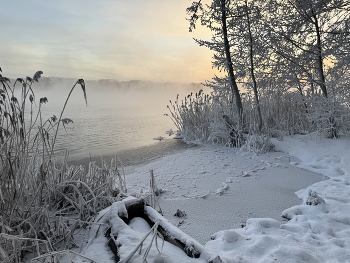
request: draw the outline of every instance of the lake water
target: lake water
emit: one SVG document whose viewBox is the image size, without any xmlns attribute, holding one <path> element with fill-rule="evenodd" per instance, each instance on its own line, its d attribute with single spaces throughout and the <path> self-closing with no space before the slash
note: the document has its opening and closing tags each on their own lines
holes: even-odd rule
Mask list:
<svg viewBox="0 0 350 263">
<path fill-rule="evenodd" d="M 88 106 L 86 108 L 82 90 L 78 85 L 73 92 L 62 117 L 72 119 L 74 123 L 66 125 L 66 131 L 61 124 L 55 147 L 58 154 L 62 154 L 65 149 L 69 149 L 70 160 L 76 160 L 91 157 L 112 155 L 119 151 L 158 143 L 160 142 L 152 139 L 159 136 L 169 136 L 164 133 L 170 129 L 177 130 L 169 117 L 163 115 L 168 112 L 167 106 L 170 99 L 173 101 L 178 93 L 183 97 L 190 92 L 188 88 L 170 89 L 148 89 L 144 91 L 140 90 L 114 90 L 104 89 L 91 91 L 87 85 Z M 46 96 L 49 102 L 42 105 L 43 118 L 44 120 L 54 115 L 59 116 L 69 92 L 67 88 L 58 89 L 58 88 L 36 91 L 36 98 Z"/>
</svg>

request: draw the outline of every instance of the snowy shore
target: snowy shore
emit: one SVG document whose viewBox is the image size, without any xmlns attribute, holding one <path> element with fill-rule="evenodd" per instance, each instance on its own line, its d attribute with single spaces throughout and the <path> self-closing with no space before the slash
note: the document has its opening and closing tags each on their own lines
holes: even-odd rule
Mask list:
<svg viewBox="0 0 350 263">
<path fill-rule="evenodd" d="M 281 211 L 302 202 L 294 192 L 322 180 L 323 176 L 297 168 L 289 164 L 289 160 L 296 161 L 294 158 L 280 152 L 273 152 L 266 155 L 257 156 L 253 153 L 243 152 L 226 147 L 219 147 L 211 145 L 193 147 L 184 152 L 166 156 L 159 160 L 140 167 L 134 172 L 125 177 L 131 194 L 136 195 L 141 192 L 146 193 L 149 187 L 149 171 L 154 170 L 157 186 L 163 193 L 160 197 L 159 202 L 164 215 L 175 225 L 182 224 L 179 228 L 203 244 L 210 240 L 211 235 L 218 231 L 233 228 L 238 228 L 252 217 L 270 217 L 282 222 Z M 172 216 L 178 208 L 187 212 L 187 218 L 179 218 Z"/>
<path fill-rule="evenodd" d="M 292 138 L 286 138 L 282 141 L 273 140 L 277 151 L 258 156 L 254 154 L 217 146 L 198 146 L 163 158 L 136 168 L 132 173 L 127 175 L 127 185 L 131 193 L 138 196 L 148 191 L 149 170 L 153 168 L 158 188 L 164 191 L 160 198 L 160 206 L 166 218 L 185 232 L 206 246 L 205 247 L 219 255 L 222 261 L 227 263 L 250 262 L 350 262 L 350 141 L 348 137 L 334 140 L 309 136 L 296 136 Z M 180 262 L 175 259 L 164 254 L 160 257 L 154 246 L 147 258 L 149 262 Z M 95 239 L 83 255 L 93 258 L 101 254 L 102 239 Z M 136 241 L 131 238 L 122 244 L 121 249 L 131 250 Z M 98 256 L 98 262 L 112 262 L 112 255 L 106 249 L 106 257 Z M 188 216 L 180 219 L 173 216 L 177 208 L 184 210 Z M 131 226 L 136 230 L 143 229 L 142 222 L 135 221 Z M 202 258 L 196 259 L 187 258 L 185 262 L 204 262 Z M 140 256 L 136 256 L 129 262 L 140 262 Z"/>
</svg>

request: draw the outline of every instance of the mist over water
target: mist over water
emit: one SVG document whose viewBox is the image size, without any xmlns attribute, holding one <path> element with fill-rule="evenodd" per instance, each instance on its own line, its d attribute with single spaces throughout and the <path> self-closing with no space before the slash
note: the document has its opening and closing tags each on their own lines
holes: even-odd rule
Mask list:
<svg viewBox="0 0 350 263">
<path fill-rule="evenodd" d="M 74 123 L 71 123 L 65 126 L 66 132 L 61 122 L 55 147 L 56 155 L 64 155 L 65 149 L 69 149 L 69 160 L 76 160 L 91 157 L 101 156 L 114 154 L 118 151 L 159 143 L 159 141 L 152 140 L 154 137 L 163 136 L 170 139 L 165 133 L 169 129 L 177 130 L 169 117 L 163 115 L 168 112 L 167 106 L 170 100 L 175 101 L 177 94 L 182 98 L 191 92 L 197 92 L 199 88 L 197 87 L 182 86 L 159 88 L 159 86 L 143 88 L 115 89 L 100 87 L 91 87 L 87 84 L 86 86 L 88 105 L 86 108 L 83 92 L 78 84 L 73 91 L 64 112 L 63 117 L 72 119 Z M 42 105 L 42 117 L 44 121 L 56 114 L 58 119 L 70 90 L 74 83 L 70 86 L 57 86 L 53 88 L 35 90 L 37 105 L 40 97 L 47 97 L 48 103 Z"/>
</svg>

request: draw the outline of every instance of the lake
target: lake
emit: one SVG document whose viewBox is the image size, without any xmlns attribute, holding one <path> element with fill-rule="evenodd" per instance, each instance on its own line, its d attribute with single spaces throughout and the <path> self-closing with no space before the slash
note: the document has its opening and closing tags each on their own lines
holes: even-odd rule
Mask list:
<svg viewBox="0 0 350 263">
<path fill-rule="evenodd" d="M 155 144 L 160 142 L 152 139 L 159 136 L 170 138 L 165 132 L 170 129 L 176 130 L 175 126 L 169 117 L 163 115 L 168 112 L 167 106 L 170 100 L 175 101 L 177 93 L 182 98 L 192 91 L 198 91 L 185 86 L 166 88 L 159 87 L 159 83 L 155 88 L 149 87 L 147 89 L 137 88 L 120 89 L 98 88 L 89 89 L 88 83 L 86 87 L 87 92 L 88 106 L 86 107 L 81 87 L 77 85 L 71 96 L 62 118 L 68 118 L 72 119 L 74 123 L 66 124 L 66 131 L 61 124 L 55 147 L 58 155 L 62 155 L 65 149 L 69 149 L 70 160 L 76 160 L 93 157 L 112 155 L 119 151 Z M 41 97 L 47 97 L 48 103 L 42 104 L 43 120 L 49 118 L 53 115 L 59 116 L 69 92 L 69 88 L 65 87 L 56 87 L 44 90 L 40 89 L 36 91 L 36 102 Z"/>
</svg>

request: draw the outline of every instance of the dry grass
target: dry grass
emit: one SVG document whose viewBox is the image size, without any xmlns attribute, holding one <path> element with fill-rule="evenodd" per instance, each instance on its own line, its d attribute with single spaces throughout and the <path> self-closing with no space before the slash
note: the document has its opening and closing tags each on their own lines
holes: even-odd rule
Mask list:
<svg viewBox="0 0 350 263">
<path fill-rule="evenodd" d="M 180 102 L 177 96 L 175 103 L 170 102 L 168 106 L 169 114 L 167 114 L 181 132 L 186 142 L 210 142 L 232 146 L 258 152 L 263 152 L 271 148 L 269 144 L 269 138 L 274 137 L 281 138 L 285 135 L 316 133 L 328 137 L 337 137 L 342 134 L 349 135 L 350 127 L 350 106 L 348 101 L 349 91 L 345 88 L 334 89 L 333 95 L 326 98 L 317 91 L 306 87 L 301 90 L 285 87 L 266 87 L 260 90 L 259 98 L 263 121 L 263 126 L 261 130 L 258 129 L 258 116 L 254 97 L 252 91 L 248 89 L 241 95 L 244 108 L 244 119 L 243 130 L 239 130 L 237 123 L 237 114 L 235 114 L 234 105 L 230 102 L 226 86 L 219 89 L 211 81 L 206 84 L 214 90 L 210 95 L 205 95 L 201 92 L 189 95 Z"/>
<path fill-rule="evenodd" d="M 31 85 L 38 81 L 43 72 L 39 71 L 34 74 L 33 78 L 27 77 L 26 80 L 18 78 L 12 87 L 9 79 L 0 75 L 0 80 L 2 87 L 0 91 L 0 187 L 0 262 L 19 262 L 26 251 L 36 254 L 38 261 L 44 261 L 49 258 L 58 259 L 63 252 L 57 253 L 61 248 L 65 248 L 70 253 L 69 249 L 78 245 L 74 240 L 74 234 L 77 229 L 85 228 L 92 223 L 98 211 L 108 206 L 118 199 L 118 194 L 126 191 L 125 178 L 123 178 L 122 164 L 116 155 L 110 166 L 103 162 L 101 167 L 94 163 L 90 163 L 87 172 L 84 166 L 71 166 L 67 163 L 68 153 L 62 158 L 55 158 L 55 144 L 60 123 L 67 125 L 72 120 L 62 117 L 71 94 L 77 85 L 81 86 L 86 104 L 87 100 L 84 80 L 80 79 L 74 84 L 69 93 L 59 118 L 53 116 L 46 120 L 42 120 L 42 110 L 41 105 L 48 102 L 47 97 L 37 99 Z M 119 190 L 114 186 L 119 184 Z M 37 100 L 38 107 L 34 106 Z"/>
</svg>

